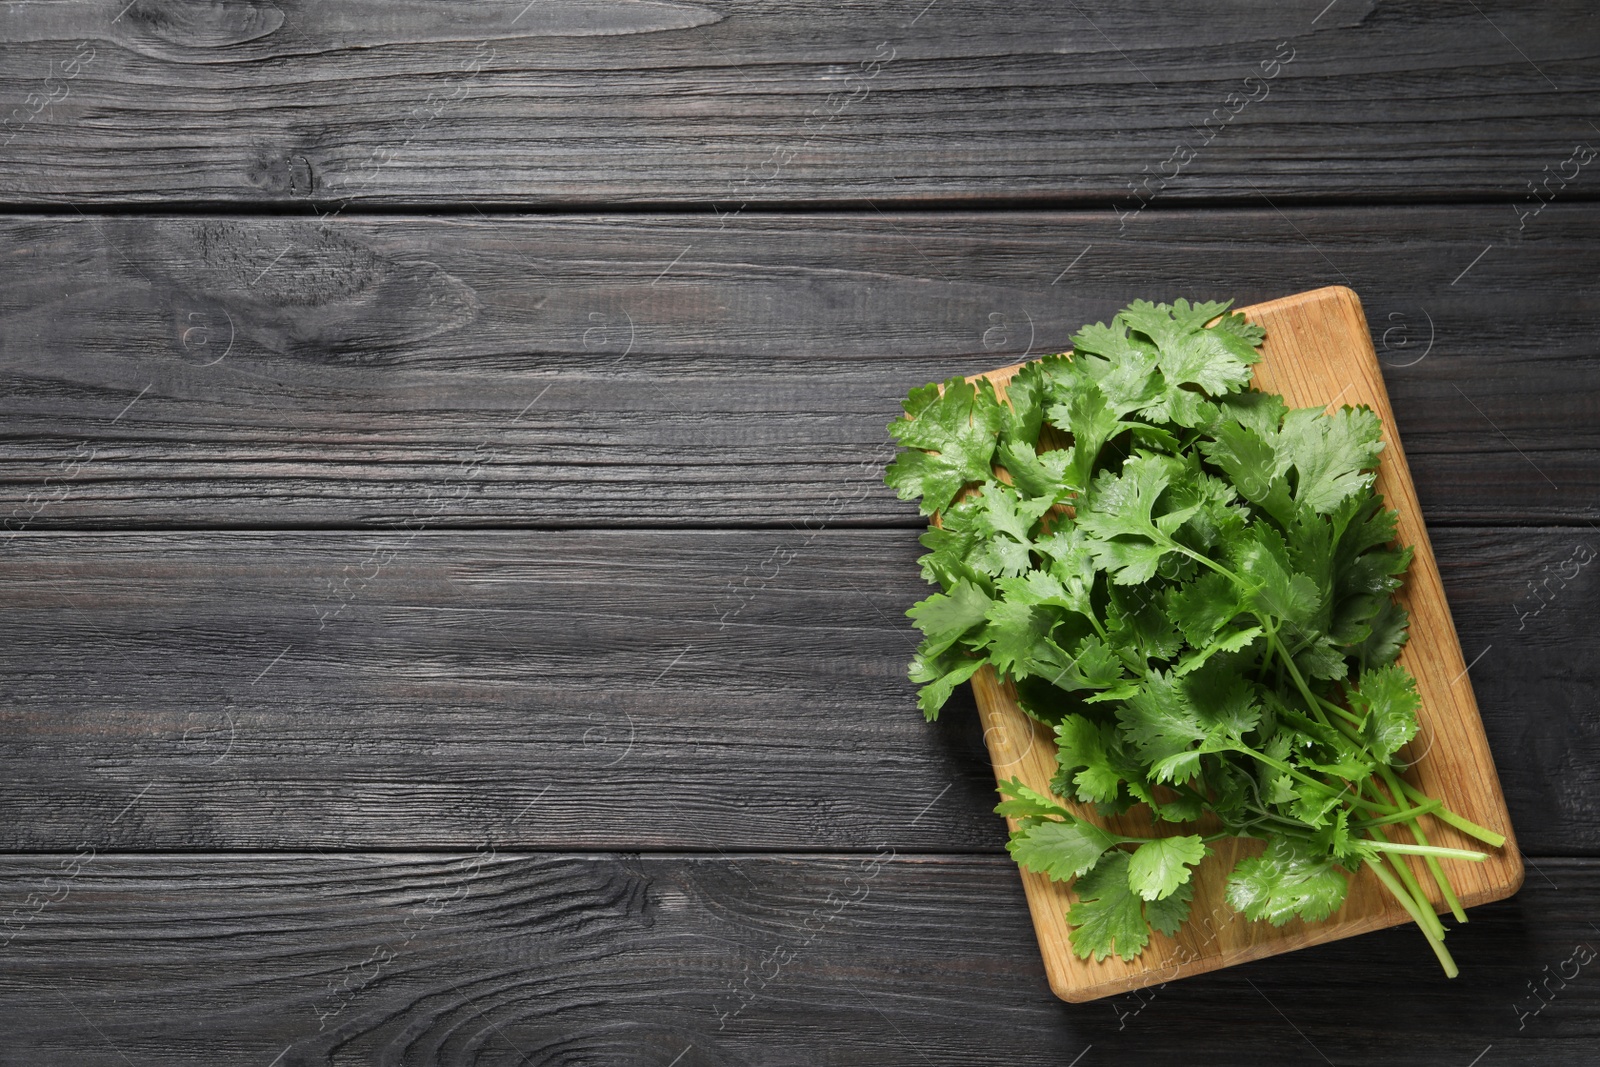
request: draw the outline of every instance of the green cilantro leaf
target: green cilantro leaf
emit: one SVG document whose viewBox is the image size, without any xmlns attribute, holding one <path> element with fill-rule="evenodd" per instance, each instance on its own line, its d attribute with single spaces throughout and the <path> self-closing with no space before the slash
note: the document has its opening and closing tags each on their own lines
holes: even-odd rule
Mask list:
<svg viewBox="0 0 1600 1067">
<path fill-rule="evenodd" d="M 1143 843 L 1133 853 L 1129 864 L 1128 879 L 1130 887 L 1146 900 L 1157 900 L 1169 896 L 1189 880 L 1193 869 L 1209 852 L 1199 835 L 1154 838 Z"/>
<path fill-rule="evenodd" d="M 1186 881 L 1169 895 L 1160 899 L 1146 902 L 1144 906 L 1146 919 L 1151 927 L 1170 937 L 1175 935 L 1188 918 L 1193 897 L 1194 885 L 1192 881 Z"/>
<path fill-rule="evenodd" d="M 1175 680 L 1167 674 L 1157 671 L 1147 675 L 1138 691 L 1122 703 L 1116 712 L 1123 730 L 1144 758 L 1153 762 L 1174 754 L 1205 738 L 1207 730 Z"/>
<path fill-rule="evenodd" d="M 918 698 L 919 706 L 929 722 L 934 721 L 957 687 L 968 680 L 985 662 L 982 658 L 958 656 L 951 652 L 935 656 L 926 655 L 920 647 L 913 659 L 909 672 L 910 680 L 922 684 Z"/>
<path fill-rule="evenodd" d="M 979 529 L 988 534 L 1005 534 L 1023 546 L 1031 545 L 1031 528 L 1054 503 L 1050 497 L 1023 498 L 1007 487 L 993 481 L 986 483 L 981 497 L 983 509 Z"/>
<path fill-rule="evenodd" d="M 1046 817 L 1063 819 L 1072 818 L 1071 814 L 1052 797 L 1035 791 L 1014 776 L 997 784 L 997 791 L 1007 798 L 998 804 L 995 809 L 997 814 L 1019 818 Z"/>
<path fill-rule="evenodd" d="M 975 386 L 960 378 L 952 378 L 941 387 L 932 385 L 911 392 L 905 405 L 908 418 L 889 423 L 890 434 L 909 450 L 901 452 L 889 468 L 885 480 L 904 499 L 920 497 L 923 514 L 933 514 L 944 509 L 969 482 L 981 482 L 992 476 L 991 462 L 1003 416 L 991 385 L 984 378 Z"/>
<path fill-rule="evenodd" d="M 949 594 L 935 594 L 912 606 L 906 613 L 926 636 L 927 640 L 919 650 L 924 656 L 935 656 L 944 651 L 969 630 L 985 621 L 994 601 L 982 590 L 969 581 L 960 580 Z"/>
<path fill-rule="evenodd" d="M 1386 762 L 1417 734 L 1419 726 L 1416 712 L 1419 704 L 1414 677 L 1396 664 L 1362 672 L 1358 686 L 1351 692 L 1351 707 L 1363 716 L 1362 734 L 1370 751 L 1378 760 Z"/>
<path fill-rule="evenodd" d="M 1101 961 L 1114 952 L 1124 960 L 1132 960 L 1148 945 L 1150 933 L 1143 900 L 1128 884 L 1130 856 L 1121 850 L 1112 850 L 1091 870 L 1078 879 L 1073 888 L 1078 900 L 1069 908 L 1066 918 L 1071 927 L 1070 942 L 1076 955 Z"/>
<path fill-rule="evenodd" d="M 1029 363 L 1020 368 L 1005 387 L 1005 403 L 1001 408 L 1003 434 L 1008 443 L 1030 445 L 1037 441 L 1044 420 L 1044 411 L 1050 397 L 1049 388 L 1054 365 L 1065 361 L 1062 356 L 1048 356 L 1043 359 Z"/>
<path fill-rule="evenodd" d="M 1409 618 L 1407 612 L 1392 600 L 1387 598 L 1382 600 L 1370 623 L 1369 635 L 1349 648 L 1356 660 L 1363 668 L 1376 668 L 1394 663 L 1407 639 Z"/>
<path fill-rule="evenodd" d="M 1074 451 L 1071 447 L 1039 453 L 1031 442 L 1006 439 L 1001 442 L 997 455 L 998 461 L 1006 470 L 1017 489 L 1027 496 L 1045 498 L 1050 505 L 1065 499 L 1082 488 L 1072 480 Z"/>
<path fill-rule="evenodd" d="M 1332 860 L 1289 838 L 1278 837 L 1271 841 L 1261 856 L 1242 859 L 1234 870 L 1227 884 L 1226 897 L 1231 907 L 1253 920 L 1265 920 L 1279 927 L 1297 915 L 1310 923 L 1324 920 L 1343 904 L 1348 885 L 1347 880 Z"/>
<path fill-rule="evenodd" d="M 1291 458 L 1275 448 L 1276 428 L 1264 430 L 1228 420 L 1216 427 L 1214 440 L 1201 442 L 1200 448 L 1206 458 L 1221 468 L 1244 498 L 1257 505 L 1280 522 L 1287 522 L 1294 511 L 1286 477 Z"/>
<path fill-rule="evenodd" d="M 1236 617 L 1243 610 L 1233 582 L 1228 576 L 1207 570 L 1193 581 L 1169 588 L 1165 598 L 1168 613 L 1191 646 L 1205 647 L 1224 625 Z"/>
<path fill-rule="evenodd" d="M 1281 447 L 1292 461 L 1297 473 L 1295 500 L 1327 514 L 1347 498 L 1371 486 L 1376 476 L 1370 470 L 1376 466 L 1382 445 L 1380 421 L 1370 409 L 1345 407 L 1329 417 L 1313 408 L 1291 410 L 1285 417 L 1280 437 Z"/>
<path fill-rule="evenodd" d="M 1192 651 L 1183 657 L 1174 672 L 1178 676 L 1186 675 L 1200 668 L 1214 656 L 1220 653 L 1235 652 L 1247 647 L 1263 635 L 1264 631 L 1259 625 L 1237 630 L 1229 630 L 1218 636 L 1203 647 Z"/>
<path fill-rule="evenodd" d="M 993 602 L 987 614 L 988 622 L 982 637 L 990 660 L 1001 674 L 1022 677 L 1066 669 L 1070 659 L 1048 636 L 1054 621 L 1049 613 L 1024 601 L 998 600 Z"/>
<path fill-rule="evenodd" d="M 1287 548 L 1280 533 L 1268 523 L 1251 527 L 1247 538 L 1236 547 L 1234 562 L 1238 570 L 1247 576 L 1253 588 L 1249 600 L 1250 605 L 1265 614 L 1290 623 L 1308 623 L 1322 607 L 1322 598 L 1316 584 L 1309 578 L 1293 571 Z"/>
<path fill-rule="evenodd" d="M 1111 753 L 1116 745 L 1115 736 L 1110 726 L 1092 722 L 1082 715 L 1072 714 L 1063 718 L 1056 728 L 1060 779 L 1074 787 L 1073 793 L 1079 801 L 1108 803 L 1117 799 L 1123 775 L 1112 761 Z M 1063 796 L 1069 791 L 1062 785 Z"/>
<path fill-rule="evenodd" d="M 1094 869 L 1108 849 L 1114 848 L 1118 840 L 1116 836 L 1086 821 L 1069 815 L 1062 821 L 1029 821 L 1013 832 L 1008 842 L 1008 850 L 1020 866 L 1058 881 L 1065 881 Z"/>
<path fill-rule="evenodd" d="M 1050 410 L 1050 420 L 1058 425 L 1071 426 L 1073 441 L 1071 452 L 1072 464 L 1070 485 L 1080 488 L 1090 485 L 1092 471 L 1105 444 L 1125 428 L 1118 415 L 1108 404 L 1104 392 L 1090 383 L 1074 394 L 1068 402 L 1054 404 Z"/>
</svg>

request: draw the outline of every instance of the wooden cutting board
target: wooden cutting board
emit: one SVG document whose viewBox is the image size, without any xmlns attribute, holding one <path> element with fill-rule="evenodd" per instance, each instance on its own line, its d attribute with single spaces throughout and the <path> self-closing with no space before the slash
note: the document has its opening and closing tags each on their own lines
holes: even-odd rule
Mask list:
<svg viewBox="0 0 1600 1067">
<path fill-rule="evenodd" d="M 1421 700 L 1419 734 L 1400 756 L 1415 763 L 1405 777 L 1465 818 L 1504 834 L 1508 843 L 1483 863 L 1441 861 L 1464 908 L 1511 896 L 1521 885 L 1524 871 L 1460 647 L 1358 297 L 1348 288 L 1330 287 L 1240 309 L 1267 332 L 1254 384 L 1284 396 L 1291 407 L 1368 404 L 1382 418 L 1384 446 L 1376 488 L 1399 514 L 1398 539 L 1416 550 L 1399 602 L 1411 613 L 1410 638 L 1399 660 L 1415 675 Z M 1020 871 L 1052 991 L 1065 1001 L 1086 1001 L 1411 921 L 1369 870 L 1354 877 L 1342 909 L 1322 924 L 1306 924 L 1297 919 L 1279 928 L 1237 916 L 1223 899 L 1226 877 L 1240 857 L 1262 847 L 1258 842 L 1222 841 L 1196 871 L 1191 919 L 1173 939 L 1156 932 L 1144 953 L 1127 963 L 1114 956 L 1098 963 L 1073 955 L 1064 914 L 1076 898 L 1066 885 L 1029 871 Z M 971 679 L 998 781 L 1015 776 L 1036 790 L 1047 792 L 1056 767 L 1053 735 L 1019 709 L 1014 692 L 986 666 Z M 1089 805 L 1065 802 L 1072 811 L 1127 833 L 1150 834 L 1150 822 L 1134 813 L 1102 820 Z M 1481 850 L 1484 846 L 1436 820 L 1424 818 L 1430 844 Z M 1420 859 L 1412 868 L 1440 911 L 1446 909 Z M 1021 365 L 986 373 L 1000 392 Z M 1419 931 L 1413 947 L 1420 960 L 1434 959 Z M 1465 970 L 1474 964 L 1469 958 L 1457 960 Z M 1394 839 L 1412 840 L 1402 831 Z"/>
</svg>

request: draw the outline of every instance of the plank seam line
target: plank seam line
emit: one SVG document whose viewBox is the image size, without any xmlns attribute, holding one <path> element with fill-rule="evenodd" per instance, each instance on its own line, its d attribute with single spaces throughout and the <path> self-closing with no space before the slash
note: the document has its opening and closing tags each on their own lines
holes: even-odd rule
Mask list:
<svg viewBox="0 0 1600 1067">
<path fill-rule="evenodd" d="M 0 215 L 57 215 L 72 209 L 89 217 L 161 215 L 249 216 L 300 216 L 319 219 L 325 210 L 338 209 L 343 217 L 449 217 L 473 215 L 591 216 L 616 215 L 704 216 L 708 205 L 730 203 L 713 197 L 663 201 L 528 201 L 509 199 L 440 201 L 414 200 L 341 204 L 337 201 L 180 200 L 72 202 L 22 200 L 0 203 Z M 904 214 L 950 215 L 1026 213 L 1100 214 L 1120 195 L 1096 192 L 1079 196 L 936 198 L 872 198 L 872 204 Z M 1274 202 L 1289 208 L 1316 210 L 1379 208 L 1412 209 L 1461 207 L 1505 208 L 1527 198 L 1476 192 L 1408 197 L 1374 197 L 1278 192 Z M 864 198 L 751 201 L 742 208 L 741 215 L 871 215 Z M 1227 212 L 1259 212 L 1254 196 L 1174 196 L 1146 205 L 1148 213 L 1176 215 Z M 1562 194 L 1564 203 L 1600 203 L 1600 190 L 1575 190 Z"/>
<path fill-rule="evenodd" d="M 655 859 L 826 859 L 878 855 L 886 847 L 892 848 L 896 859 L 933 860 L 990 860 L 1016 866 L 1002 844 L 993 849 L 905 850 L 885 846 L 834 849 L 758 850 L 749 849 L 731 850 L 714 848 L 710 850 L 631 848 L 542 848 L 531 846 L 493 846 L 496 855 L 504 857 L 647 857 Z M 96 850 L 95 857 L 121 859 L 223 857 L 246 859 L 253 857 L 322 859 L 366 857 L 447 857 L 482 852 L 482 840 L 451 846 L 429 846 L 310 849 L 235 848 Z M 1523 856 L 1548 864 L 1586 865 L 1600 863 L 1600 852 L 1587 854 L 1570 852 L 1550 853 L 1519 850 Z M 25 850 L 0 849 L 0 859 L 44 859 L 77 854 L 65 849 Z M 1003 838 L 1003 829 L 996 831 L 997 839 Z"/>
<path fill-rule="evenodd" d="M 90 522 L 72 525 L 40 523 L 11 535 L 7 540 L 103 536 L 235 534 L 297 535 L 336 534 L 365 537 L 409 534 L 403 527 L 353 524 L 319 524 L 260 526 L 246 524 L 212 525 L 137 524 L 105 525 Z M 766 523 L 719 523 L 688 520 L 678 523 L 620 528 L 598 522 L 577 524 L 552 523 L 478 524 L 456 522 L 434 523 L 417 536 L 453 534 L 528 533 L 584 533 L 627 534 L 800 532 L 799 521 L 776 519 Z M 1583 516 L 1544 516 L 1525 514 L 1502 519 L 1439 517 L 1426 518 L 1427 529 L 1525 531 L 1593 529 L 1593 519 Z M 815 532 L 842 531 L 863 532 L 922 531 L 927 524 L 913 520 L 888 522 L 864 520 L 834 520 Z"/>
</svg>

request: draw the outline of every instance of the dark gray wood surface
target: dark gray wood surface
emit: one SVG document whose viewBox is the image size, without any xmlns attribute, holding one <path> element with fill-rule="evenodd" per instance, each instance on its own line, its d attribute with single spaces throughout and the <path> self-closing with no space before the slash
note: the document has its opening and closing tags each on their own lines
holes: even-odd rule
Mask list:
<svg viewBox="0 0 1600 1067">
<path fill-rule="evenodd" d="M 1592 131 L 1580 119 L 1597 111 L 1594 63 L 1600 24 L 1583 0 L 1527 5 L 1506 2 L 1376 4 L 1373 0 L 1167 3 L 1052 2 L 760 3 L 755 0 L 480 0 L 468 5 L 388 0 L 252 0 L 214 5 L 192 0 L 87 0 L 6 6 L 0 92 L 10 117 L 0 155 L 0 196 L 13 203 L 288 202 L 716 202 L 728 211 L 750 202 L 1049 197 L 1136 209 L 1142 202 L 1270 196 L 1410 199 L 1471 194 L 1517 198 Z"/>
<path fill-rule="evenodd" d="M 337 1 L 78 0 L 0 5 L 0 831 L 0 1065 L 907 1065 L 1288 1064 L 1589 1065 L 1600 1046 L 1600 801 L 1595 553 L 1600 552 L 1600 216 L 1592 164 L 1600 142 L 1600 21 L 1591 5 L 1347 0 L 845 4 L 640 0 Z M 1136 297 L 1271 298 L 1332 283 L 1362 296 L 1529 872 L 1527 886 L 1450 935 L 1464 975 L 1446 982 L 1414 930 L 1391 930 L 1089 1005 L 1062 1005 L 1047 991 L 969 696 L 928 727 L 913 707 L 905 608 L 920 597 L 914 510 L 881 487 L 887 423 L 908 387 L 1041 354 Z"/>
<path fill-rule="evenodd" d="M 140 1064 L 570 1064 L 780 1067 L 865 1063 L 889 1065 L 1200 1063 L 1199 1050 L 1228 1065 L 1516 1065 L 1592 1062 L 1598 1014 L 1594 997 L 1600 869 L 1593 860 L 1544 860 L 1518 898 L 1478 909 L 1450 935 L 1464 975 L 1445 981 L 1415 930 L 1399 928 L 1095 1003 L 1066 1005 L 1049 995 L 1016 873 L 1007 857 L 930 856 L 883 849 L 842 856 L 521 854 L 489 846 L 457 853 L 228 854 L 187 857 L 68 854 L 13 857 L 0 866 L 0 894 L 50 902 L 12 920 L 0 983 L 7 1063 Z"/>
<path fill-rule="evenodd" d="M 11 698 L 9 744 L 0 753 L 0 847 L 45 850 L 88 833 L 97 849 L 440 848 L 488 839 L 521 848 L 860 849 L 882 842 L 904 850 L 1001 852 L 1005 838 L 985 749 L 965 691 L 938 726 L 924 725 L 904 670 L 916 636 L 902 612 L 927 593 L 914 563 L 921 550 L 909 530 L 682 531 L 21 534 L 0 549 L 0 586 L 9 591 L 0 626 L 0 678 Z M 1590 700 L 1598 664 L 1584 653 L 1600 625 L 1595 568 L 1567 562 L 1600 554 L 1595 532 L 1565 528 L 1436 530 L 1435 548 L 1518 833 L 1534 854 L 1600 855 L 1600 815 L 1595 806 L 1600 735 Z"/>
<path fill-rule="evenodd" d="M 911 385 L 1062 349 L 1082 323 L 1106 319 L 1133 297 L 1227 296 L 1246 303 L 1328 284 L 1349 284 L 1362 295 L 1429 523 L 1587 522 L 1600 515 L 1600 373 L 1592 288 L 1600 266 L 1600 207 L 1556 202 L 1519 232 L 1511 205 L 1151 212 L 1121 233 L 1098 213 L 745 215 L 729 222 L 669 216 L 290 219 L 26 217 L 0 220 L 0 237 L 14 253 L 0 300 L 0 518 L 12 528 L 447 524 L 573 527 L 646 520 L 651 525 L 911 524 L 917 515 L 880 482 L 890 448 L 884 426 Z"/>
</svg>

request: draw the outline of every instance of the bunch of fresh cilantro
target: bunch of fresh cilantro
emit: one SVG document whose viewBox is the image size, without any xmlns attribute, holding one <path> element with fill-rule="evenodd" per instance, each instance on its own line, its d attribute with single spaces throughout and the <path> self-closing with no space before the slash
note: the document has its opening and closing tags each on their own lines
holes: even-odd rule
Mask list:
<svg viewBox="0 0 1600 1067">
<path fill-rule="evenodd" d="M 928 719 L 984 664 L 1014 683 L 1022 709 L 1055 729 L 1059 768 L 1051 789 L 1110 816 L 1143 804 L 1157 824 L 1183 824 L 1147 839 L 1112 833 L 1013 778 L 997 811 L 1020 820 L 1008 847 L 1021 866 L 1076 884 L 1068 920 L 1079 957 L 1138 956 L 1154 928 L 1172 935 L 1188 917 L 1194 870 L 1217 840 L 1246 836 L 1266 844 L 1234 867 L 1226 887 L 1229 905 L 1253 921 L 1323 920 L 1342 906 L 1350 873 L 1367 865 L 1419 925 L 1449 975 L 1456 974 L 1438 917 L 1403 855 L 1420 855 L 1456 920 L 1466 920 L 1439 860 L 1483 860 L 1484 853 L 1429 845 L 1421 817 L 1437 818 L 1496 848 L 1504 838 L 1451 812 L 1400 778 L 1398 753 L 1418 731 L 1415 679 L 1395 660 L 1407 636 L 1407 613 L 1393 601 L 1412 552 L 1395 544 L 1396 515 L 1373 490 L 1381 446 L 1379 418 L 1368 408 L 1294 409 L 1248 385 L 1264 332 L 1222 304 L 1168 304 L 1140 302 L 1073 337 L 1073 353 L 1027 364 L 998 395 L 986 378 L 914 388 L 891 432 L 904 448 L 887 470 L 887 483 L 935 519 L 923 538 L 923 575 L 943 589 L 908 612 L 925 636 L 910 669 Z"/>
</svg>

